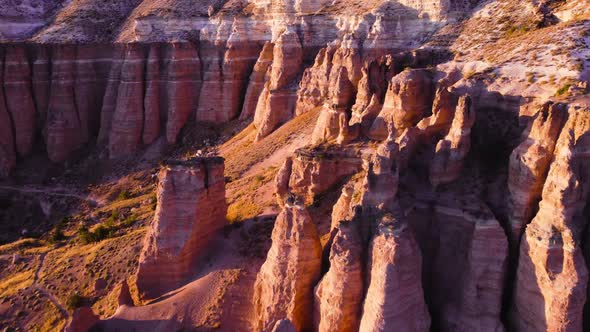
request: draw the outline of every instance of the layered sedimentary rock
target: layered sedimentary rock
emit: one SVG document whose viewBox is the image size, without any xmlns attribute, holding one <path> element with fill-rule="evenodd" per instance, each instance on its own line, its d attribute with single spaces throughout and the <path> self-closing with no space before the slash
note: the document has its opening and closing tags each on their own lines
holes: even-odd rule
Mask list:
<svg viewBox="0 0 590 332">
<path fill-rule="evenodd" d="M 259 272 L 254 287 L 255 331 L 270 331 L 275 326 L 276 322 L 285 318 L 289 319 L 298 331 L 312 328 L 313 318 L 313 289 L 320 277 L 321 261 L 321 244 L 315 225 L 304 207 L 292 200 L 288 200 L 276 220 L 272 235 L 272 244 L 266 259 Z"/>
<path fill-rule="evenodd" d="M 140 294 L 145 298 L 153 298 L 181 284 L 191 273 L 212 239 L 225 223 L 227 207 L 225 200 L 224 166 L 222 158 L 215 157 L 211 158 L 199 158 L 186 161 L 169 162 L 160 170 L 157 196 L 158 200 L 154 219 L 144 242 L 137 274 L 137 284 Z"/>
<path fill-rule="evenodd" d="M 287 157 L 283 163 L 277 174 L 275 178 L 275 194 L 277 199 L 277 203 L 282 207 L 283 207 L 286 198 L 290 191 L 289 186 L 290 179 L 292 171 L 293 161 L 292 157 Z"/>
<path fill-rule="evenodd" d="M 398 190 L 399 176 L 398 156 L 399 152 L 399 146 L 395 141 L 395 130 L 393 124 L 389 123 L 389 133 L 388 137 L 377 149 L 372 159 L 367 166 L 367 170 L 363 185 L 362 205 L 369 208 L 382 210 L 389 209 L 394 206 Z"/>
<path fill-rule="evenodd" d="M 260 140 L 269 134 L 281 124 L 292 118 L 294 111 L 296 99 L 296 86 L 291 83 L 299 76 L 303 59 L 303 53 L 299 37 L 295 31 L 291 29 L 286 29 L 278 38 L 275 43 L 273 50 L 273 61 L 270 70 L 270 76 L 264 87 L 258 99 L 254 120 L 254 124 L 257 129 L 256 140 Z"/>
<path fill-rule="evenodd" d="M 425 303 L 421 281 L 422 267 L 420 250 L 411 231 L 404 222 L 387 215 L 377 228 L 377 232 L 371 241 L 369 252 L 370 261 L 368 267 L 368 288 L 364 302 L 363 311 L 360 327 L 360 331 L 388 331 L 392 330 L 417 331 L 430 331 L 430 317 Z"/>
<path fill-rule="evenodd" d="M 383 108 L 383 104 L 387 89 L 388 83 L 394 75 L 395 71 L 392 56 L 384 56 L 366 63 L 362 70 L 362 77 L 358 85 L 355 103 L 352 108 L 352 113 L 350 123 L 352 125 L 359 123 L 363 134 L 367 135 L 373 122 Z"/>
<path fill-rule="evenodd" d="M 508 189 L 510 193 L 509 203 L 510 207 L 510 234 L 512 246 L 516 248 L 525 226 L 532 218 L 542 193 L 543 187 L 553 156 L 555 147 L 559 134 L 567 116 L 567 112 L 563 105 L 555 104 L 546 104 L 536 115 L 529 127 L 523 135 L 523 141 L 511 154 L 509 168 Z"/>
<path fill-rule="evenodd" d="M 363 262 L 362 257 L 363 249 L 358 222 L 348 221 L 339 224 L 332 242 L 329 256 L 330 268 L 315 289 L 314 320 L 318 331 L 358 331 L 363 294 Z"/>
<path fill-rule="evenodd" d="M 27 60 L 25 49 L 24 45 L 14 45 L 16 46 L 7 48 L 5 52 L 3 80 L 6 107 L 11 117 L 14 129 L 14 139 L 16 150 L 19 156 L 24 156 L 28 155 L 33 147 L 34 140 L 37 134 L 36 129 L 36 114 L 34 101 L 32 93 L 31 78 L 31 68 Z"/>
<path fill-rule="evenodd" d="M 429 114 L 432 106 L 434 90 L 431 74 L 429 71 L 420 69 L 406 70 L 393 77 L 389 84 L 385 97 L 383 108 L 371 126 L 369 133 L 370 138 L 378 140 L 384 140 L 387 136 L 387 123 L 392 121 L 398 133 L 417 124 L 422 118 Z"/>
<path fill-rule="evenodd" d="M 583 309 L 587 295 L 588 271 L 581 248 L 583 231 L 588 222 L 584 212 L 590 190 L 590 160 L 588 152 L 590 148 L 590 116 L 587 110 L 570 108 L 569 117 L 560 134 L 555 147 L 555 156 L 544 184 L 538 212 L 527 227 L 521 242 L 516 280 L 513 315 L 512 320 L 514 327 L 521 331 L 545 330 L 550 331 L 581 331 L 583 323 Z"/>
<path fill-rule="evenodd" d="M 126 46 L 125 58 L 122 64 L 120 82 L 119 82 L 116 105 L 113 115 L 111 129 L 109 137 L 109 151 L 111 157 L 118 157 L 132 154 L 138 151 L 142 143 L 142 134 L 144 122 L 144 93 L 145 59 L 144 48 L 134 43 Z"/>
<path fill-rule="evenodd" d="M 8 176 L 16 164 L 16 154 L 14 142 L 14 136 L 10 114 L 6 108 L 5 103 L 4 91 L 0 90 L 0 177 Z M 2 82 L 3 64 L 0 60 L 0 85 Z"/>
<path fill-rule="evenodd" d="M 312 144 L 318 144 L 324 142 L 337 140 L 339 144 L 347 143 L 352 139 L 354 135 L 350 133 L 352 129 L 348 128 L 348 124 L 350 116 L 349 112 L 354 95 L 354 87 L 349 77 L 346 67 L 340 67 L 334 79 L 330 81 L 331 93 L 331 97 L 324 106 L 312 134 L 311 141 Z"/>
<path fill-rule="evenodd" d="M 437 143 L 430 168 L 430 172 L 429 176 L 431 184 L 436 187 L 441 184 L 452 182 L 460 176 L 464 161 L 471 147 L 471 129 L 475 121 L 475 112 L 472 106 L 471 98 L 468 96 L 460 96 L 450 130 L 446 136 Z"/>
<path fill-rule="evenodd" d="M 292 167 L 289 182 L 289 187 L 292 192 L 302 197 L 307 204 L 312 204 L 318 195 L 326 192 L 349 176 L 359 171 L 362 165 L 361 159 L 352 151 L 324 150 L 320 147 L 316 149 L 312 148 L 303 148 L 296 151 L 292 163 Z"/>
<path fill-rule="evenodd" d="M 258 100 L 264 88 L 265 81 L 269 78 L 269 67 L 271 66 L 273 59 L 273 44 L 269 42 L 265 43 L 251 74 L 245 96 L 242 111 L 240 115 L 240 119 L 245 119 L 254 115 L 257 107 Z"/>
<path fill-rule="evenodd" d="M 500 317 L 501 312 L 504 281 L 508 265 L 508 242 L 503 229 L 487 206 L 472 196 L 464 196 L 448 193 L 438 198 L 435 210 L 431 241 L 437 244 L 435 252 L 429 253 L 433 257 L 427 257 L 427 261 L 432 262 L 431 272 L 428 276 L 430 304 L 433 322 L 442 331 L 500 331 L 504 330 Z M 462 287 L 449 287 L 449 284 L 459 283 Z"/>
<path fill-rule="evenodd" d="M 352 214 L 352 202 L 355 189 L 354 187 L 354 183 L 347 183 L 342 189 L 341 195 L 332 209 L 331 218 L 331 231 L 335 229 L 341 222 L 346 220 L 350 220 Z"/>
</svg>

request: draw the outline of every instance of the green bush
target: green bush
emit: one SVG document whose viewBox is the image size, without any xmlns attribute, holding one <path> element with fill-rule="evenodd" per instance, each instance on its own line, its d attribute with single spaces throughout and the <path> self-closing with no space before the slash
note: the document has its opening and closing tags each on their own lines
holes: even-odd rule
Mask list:
<svg viewBox="0 0 590 332">
<path fill-rule="evenodd" d="M 571 84 L 566 84 L 557 90 L 556 95 L 557 96 L 567 95 L 571 86 Z"/>
<path fill-rule="evenodd" d="M 125 200 L 130 198 L 131 197 L 130 193 L 126 190 L 122 190 L 119 194 L 117 198 L 117 200 Z"/>
</svg>

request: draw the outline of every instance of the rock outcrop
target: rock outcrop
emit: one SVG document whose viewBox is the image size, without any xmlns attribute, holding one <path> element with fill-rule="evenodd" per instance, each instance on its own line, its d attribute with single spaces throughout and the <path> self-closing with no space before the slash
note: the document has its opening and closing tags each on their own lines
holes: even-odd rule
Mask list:
<svg viewBox="0 0 590 332">
<path fill-rule="evenodd" d="M 159 172 L 158 199 L 154 220 L 144 242 L 137 274 L 137 286 L 140 293 L 144 298 L 153 298 L 180 285 L 191 273 L 216 233 L 225 225 L 227 208 L 225 197 L 225 188 L 223 159 L 218 157 L 211 158 L 198 158 L 187 161 L 170 161 Z"/>
<path fill-rule="evenodd" d="M 277 217 L 272 234 L 272 244 L 266 259 L 259 272 L 254 287 L 255 331 L 270 331 L 276 323 L 284 318 L 289 319 L 298 331 L 312 329 L 313 319 L 313 288 L 320 278 L 321 260 L 321 246 L 316 227 L 311 218 L 303 206 L 289 199 L 282 211 Z"/>
<path fill-rule="evenodd" d="M 377 232 L 371 241 L 369 250 L 368 283 L 368 288 L 364 302 L 360 331 L 389 331 L 396 329 L 407 331 L 430 331 L 430 317 L 425 303 L 421 280 L 422 271 L 421 266 L 422 259 L 419 248 L 411 231 L 404 222 L 387 214 L 377 228 Z"/>
<path fill-rule="evenodd" d="M 264 87 L 259 97 L 254 118 L 254 124 L 257 130 L 257 134 L 255 140 L 260 140 L 272 132 L 281 124 L 287 121 L 293 117 L 296 100 L 296 87 L 293 83 L 299 75 L 303 59 L 303 53 L 299 37 L 295 31 L 291 29 L 286 29 L 278 38 L 275 43 L 273 50 L 273 60 L 270 69 L 270 76 Z"/>
<path fill-rule="evenodd" d="M 557 139 L 567 117 L 567 110 L 561 104 L 545 104 L 537 114 L 524 134 L 522 143 L 512 152 L 510 159 L 508 180 L 510 221 L 510 239 L 512 247 L 517 251 L 520 238 L 526 225 L 533 217 L 542 193 L 544 183 L 552 160 Z"/>
<path fill-rule="evenodd" d="M 584 208 L 587 203 L 590 190 L 590 159 L 588 153 L 590 146 L 590 117 L 588 111 L 583 109 L 576 110 L 570 108 L 569 117 L 560 134 L 556 144 L 554 160 L 551 164 L 544 186 L 538 212 L 528 226 L 521 241 L 515 288 L 514 306 L 512 321 L 515 328 L 521 331 L 545 330 L 550 331 L 581 331 L 583 324 L 583 308 L 587 298 L 588 270 L 581 248 L 583 231 L 589 221 L 584 215 Z"/>
<path fill-rule="evenodd" d="M 436 187 L 441 184 L 452 182 L 459 177 L 463 168 L 464 161 L 471 147 L 471 129 L 475 121 L 475 113 L 470 96 L 462 96 L 459 99 L 450 130 L 446 136 L 437 143 L 431 165 L 429 178 L 432 185 Z"/>
<path fill-rule="evenodd" d="M 314 319 L 317 330 L 322 332 L 335 331 L 351 332 L 358 331 L 364 287 L 363 278 L 363 262 L 362 258 L 363 248 L 358 224 L 353 221 L 342 221 L 338 226 L 331 245 L 329 260 L 330 268 L 315 289 Z"/>
<path fill-rule="evenodd" d="M 265 43 L 252 72 L 250 76 L 249 82 L 244 100 L 242 111 L 240 115 L 240 119 L 245 119 L 254 115 L 256 111 L 258 100 L 264 88 L 264 84 L 270 77 L 269 69 L 273 61 L 273 44 L 269 42 Z"/>
<path fill-rule="evenodd" d="M 71 320 L 64 330 L 67 332 L 87 332 L 97 324 L 100 320 L 99 316 L 94 313 L 91 307 L 82 307 L 75 310 Z"/>
<path fill-rule="evenodd" d="M 452 193 L 446 193 L 438 199 L 434 211 L 434 222 L 431 227 L 432 236 L 430 241 L 437 244 L 435 252 L 429 253 L 433 257 L 427 257 L 426 261 L 431 262 L 428 286 L 433 323 L 442 331 L 504 331 L 500 316 L 502 305 L 503 290 L 508 264 L 508 242 L 503 229 L 487 206 L 472 196 L 463 196 Z M 460 283 L 462 287 L 448 287 L 454 283 Z"/>
<path fill-rule="evenodd" d="M 352 151 L 319 148 L 303 148 L 296 151 L 293 159 L 289 187 L 292 192 L 302 197 L 306 204 L 311 204 L 321 194 L 326 192 L 349 176 L 356 173 L 361 169 L 362 163 L 360 158 Z"/>
<path fill-rule="evenodd" d="M 4 91 L 0 91 L 0 177 L 7 177 L 16 165 L 16 154 L 14 142 L 14 135 L 12 125 L 11 117 L 5 105 Z M 3 71 L 4 66 L 1 60 L 0 62 L 0 85 L 2 85 Z"/>
<path fill-rule="evenodd" d="M 434 95 L 432 77 L 430 71 L 419 69 L 406 70 L 393 77 L 388 86 L 382 110 L 371 126 L 369 133 L 369 137 L 376 140 L 384 140 L 387 136 L 387 122 L 392 121 L 398 134 L 417 124 L 420 120 L 430 113 Z"/>
</svg>

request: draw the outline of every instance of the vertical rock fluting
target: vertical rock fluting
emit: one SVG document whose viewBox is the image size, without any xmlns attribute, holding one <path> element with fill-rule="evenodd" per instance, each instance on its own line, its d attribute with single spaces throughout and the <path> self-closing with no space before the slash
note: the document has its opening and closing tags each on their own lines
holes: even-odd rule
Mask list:
<svg viewBox="0 0 590 332">
<path fill-rule="evenodd" d="M 368 288 L 364 302 L 360 331 L 389 331 L 393 330 L 408 331 L 429 331 L 430 325 L 430 317 L 425 303 L 421 281 L 422 270 L 421 265 L 422 260 L 419 248 L 411 231 L 404 222 L 387 214 L 380 223 L 369 247 Z"/>
<path fill-rule="evenodd" d="M 432 106 L 434 90 L 430 71 L 419 69 L 403 70 L 403 72 L 393 77 L 389 84 L 385 97 L 383 108 L 371 126 L 369 133 L 370 138 L 378 140 L 384 140 L 387 136 L 387 122 L 393 121 L 396 131 L 401 134 L 406 129 L 415 125 L 430 112 Z"/>
<path fill-rule="evenodd" d="M 289 184 L 290 190 L 303 198 L 306 204 L 311 204 L 320 194 L 325 193 L 347 177 L 359 171 L 362 165 L 360 158 L 348 151 L 329 150 L 325 151 L 303 148 L 296 151 L 293 159 L 292 168 Z"/>
<path fill-rule="evenodd" d="M 315 289 L 314 317 L 315 325 L 320 332 L 337 331 L 358 331 L 363 294 L 363 263 L 362 259 L 363 247 L 357 223 L 353 221 L 342 221 L 337 227 L 336 234 L 333 239 L 331 246 L 329 260 L 331 266 Z"/>
<path fill-rule="evenodd" d="M 514 250 L 518 250 L 518 243 L 526 225 L 532 219 L 538 202 L 541 198 L 544 182 L 552 160 L 555 147 L 560 131 L 567 117 L 567 112 L 562 105 L 554 104 L 546 104 L 542 108 L 523 135 L 523 141 L 513 151 L 510 156 L 508 180 L 510 221 L 509 227 L 511 246 Z"/>
<path fill-rule="evenodd" d="M 49 53 L 49 47 L 42 46 L 35 49 L 37 50 L 32 66 L 32 76 L 33 74 L 32 83 L 33 93 L 37 114 L 37 128 L 44 128 L 49 101 L 51 80 L 51 59 Z"/>
<path fill-rule="evenodd" d="M 321 106 L 328 95 L 329 91 L 328 86 L 330 74 L 332 67 L 332 60 L 336 50 L 339 45 L 335 43 L 331 43 L 324 48 L 322 48 L 316 56 L 313 66 L 305 69 L 302 76 L 297 94 L 298 94 L 295 113 L 298 115 L 302 114 Z"/>
<path fill-rule="evenodd" d="M 187 161 L 168 162 L 159 173 L 158 194 L 158 203 L 153 221 L 144 242 L 144 246 L 141 253 L 137 275 L 137 286 L 140 293 L 144 298 L 153 298 L 177 287 L 188 278 L 214 236 L 224 226 L 227 208 L 225 197 L 224 168 L 222 157 L 200 158 Z"/>
<path fill-rule="evenodd" d="M 14 140 L 14 135 L 11 117 L 6 107 L 6 103 L 4 93 L 4 89 L 0 89 L 0 177 L 7 177 L 16 165 L 16 154 Z M 3 87 L 3 68 L 4 68 L 2 59 L 0 56 L 0 87 Z"/>
<path fill-rule="evenodd" d="M 161 135 L 161 90 L 162 71 L 161 64 L 161 54 L 162 50 L 159 44 L 154 44 L 150 46 L 146 67 L 145 81 L 144 114 L 142 141 L 144 145 L 148 145 L 154 142 Z"/>
<path fill-rule="evenodd" d="M 27 156 L 31 151 L 37 134 L 36 121 L 36 113 L 34 101 L 32 93 L 31 70 L 24 45 L 12 45 L 5 49 L 4 72 L 4 79 L 3 77 L 5 100 L 7 109 L 11 116 L 14 129 L 14 134 L 16 151 L 19 156 Z"/>
<path fill-rule="evenodd" d="M 388 123 L 389 133 L 387 138 L 377 149 L 372 159 L 369 163 L 365 179 L 363 184 L 362 205 L 372 209 L 387 210 L 394 206 L 398 190 L 399 178 L 399 169 L 398 164 L 399 146 L 395 141 L 395 130 L 392 123 Z"/>
<path fill-rule="evenodd" d="M 84 137 L 82 133 L 81 124 L 76 103 L 76 71 L 76 57 L 77 51 L 75 46 L 60 45 L 55 49 L 53 57 L 51 81 L 51 91 L 49 99 L 49 104 L 47 112 L 46 129 L 46 142 L 47 152 L 50 159 L 55 162 L 59 162 L 63 161 L 73 152 L 81 147 L 84 142 Z"/>
<path fill-rule="evenodd" d="M 384 56 L 371 61 L 363 66 L 362 73 L 362 77 L 359 82 L 357 89 L 357 93 L 355 103 L 352 108 L 352 113 L 350 122 L 351 126 L 359 122 L 363 135 L 367 135 L 372 123 L 382 110 L 388 84 L 394 74 L 393 58 L 390 56 Z"/>
<path fill-rule="evenodd" d="M 570 108 L 569 117 L 560 134 L 555 147 L 555 155 L 544 185 L 538 212 L 529 225 L 521 241 L 516 280 L 512 325 L 520 331 L 581 331 L 583 323 L 583 307 L 587 297 L 588 271 L 581 248 L 583 231 L 588 222 L 584 212 L 590 190 L 590 160 L 589 156 L 590 146 L 590 116 L 587 110 L 574 110 Z"/>
<path fill-rule="evenodd" d="M 270 68 L 270 78 L 266 83 L 257 103 L 254 119 L 254 124 L 257 130 L 257 134 L 255 140 L 259 140 L 265 137 L 273 131 L 279 126 L 292 118 L 294 111 L 296 100 L 296 87 L 293 83 L 297 78 L 301 69 L 303 58 L 303 53 L 299 37 L 295 31 L 291 29 L 286 29 L 278 38 L 275 43 L 273 51 L 273 62 Z"/>
<path fill-rule="evenodd" d="M 121 75 L 118 89 L 116 105 L 113 115 L 111 129 L 109 137 L 109 152 L 111 157 L 119 157 L 129 155 L 138 151 L 142 143 L 142 133 L 144 121 L 144 89 L 145 61 L 146 57 L 142 46 L 137 44 L 130 44 L 126 46 L 126 54 L 121 69 Z"/>
<path fill-rule="evenodd" d="M 179 134 L 191 115 L 195 106 L 199 99 L 199 93 L 201 82 L 201 63 L 199 55 L 194 45 L 190 43 L 173 43 L 168 45 L 167 55 L 166 82 L 167 108 L 166 139 L 169 144 L 175 144 Z"/>
<path fill-rule="evenodd" d="M 254 287 L 255 331 L 270 331 L 277 321 L 287 318 L 291 321 L 298 331 L 311 329 L 313 321 L 313 289 L 320 276 L 321 262 L 321 243 L 314 223 L 303 206 L 292 201 L 287 201 L 284 208 L 277 218 L 272 234 L 272 244 L 266 259 L 259 272 Z"/>
<path fill-rule="evenodd" d="M 348 72 L 345 66 L 340 66 L 336 75 L 330 81 L 330 85 L 331 89 L 330 94 L 331 97 L 326 102 L 317 122 L 311 137 L 311 144 L 318 144 L 324 142 L 338 140 L 343 143 L 351 139 L 347 137 L 350 130 L 348 126 L 351 103 L 354 98 L 354 87 L 349 78 Z"/>
<path fill-rule="evenodd" d="M 113 51 L 111 67 L 108 76 L 105 92 L 102 103 L 100 123 L 100 128 L 98 136 L 98 144 L 108 144 L 109 136 L 111 131 L 113 115 L 114 115 L 117 104 L 117 98 L 121 76 L 121 70 L 125 55 L 125 47 L 122 45 L 115 45 Z"/>
<path fill-rule="evenodd" d="M 468 196 L 459 196 L 454 193 L 448 193 L 438 198 L 434 211 L 435 216 L 431 231 L 437 245 L 436 250 L 427 260 L 432 262 L 432 273 L 426 277 L 429 279 L 430 303 L 433 322 L 442 331 L 503 331 L 504 327 L 500 319 L 504 281 L 508 265 L 508 242 L 503 229 L 487 206 L 472 195 Z M 460 287 L 448 287 L 452 284 L 460 284 Z"/>
<path fill-rule="evenodd" d="M 265 81 L 268 75 L 267 74 L 268 70 L 272 63 L 273 57 L 273 44 L 269 42 L 265 43 L 251 74 L 245 96 L 242 111 L 240 115 L 240 119 L 245 119 L 254 115 L 256 110 L 257 103 L 261 93 L 264 88 Z"/>
<path fill-rule="evenodd" d="M 471 98 L 468 96 L 460 96 L 450 130 L 446 136 L 437 143 L 430 168 L 430 172 L 429 176 L 431 184 L 436 187 L 436 186 L 454 181 L 460 176 L 463 166 L 464 161 L 471 147 L 471 129 L 475 121 L 475 112 L 472 106 Z"/>
</svg>

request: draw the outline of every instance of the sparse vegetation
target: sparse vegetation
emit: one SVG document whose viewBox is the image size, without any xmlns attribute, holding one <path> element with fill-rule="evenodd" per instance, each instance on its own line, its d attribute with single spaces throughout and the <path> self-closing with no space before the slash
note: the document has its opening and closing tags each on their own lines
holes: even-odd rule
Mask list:
<svg viewBox="0 0 590 332">
<path fill-rule="evenodd" d="M 84 299 L 80 294 L 76 293 L 74 293 L 68 297 L 67 302 L 66 304 L 68 309 L 72 311 L 82 306 L 84 301 Z"/>
<path fill-rule="evenodd" d="M 569 94 L 569 90 L 572 84 L 568 83 L 561 87 L 557 90 L 555 95 L 558 96 L 566 96 Z"/>
<path fill-rule="evenodd" d="M 131 198 L 131 194 L 126 190 L 121 190 L 117 197 L 118 202 L 119 201 L 126 200 L 130 198 Z"/>
</svg>

